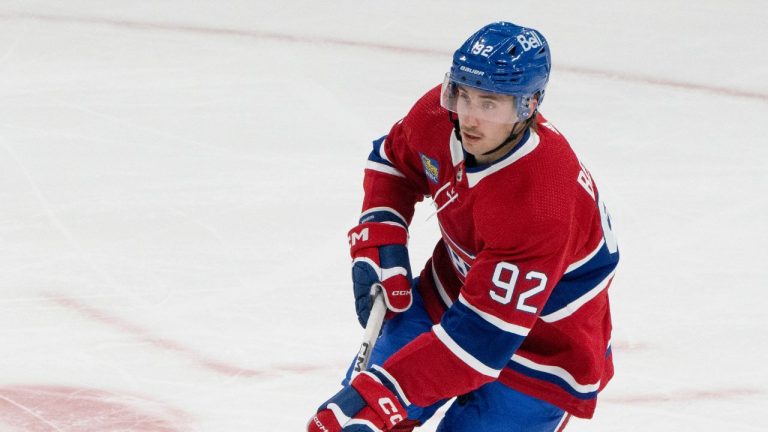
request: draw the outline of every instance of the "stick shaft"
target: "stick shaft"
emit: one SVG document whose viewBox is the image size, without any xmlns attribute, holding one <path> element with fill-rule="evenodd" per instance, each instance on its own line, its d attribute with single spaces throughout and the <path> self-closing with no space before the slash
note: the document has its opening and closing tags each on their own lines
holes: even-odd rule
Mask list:
<svg viewBox="0 0 768 432">
<path fill-rule="evenodd" d="M 379 335 L 387 308 L 381 290 L 377 290 L 373 300 L 373 303 L 367 324 L 364 333 L 363 340 L 360 347 L 353 372 L 353 376 L 367 368 L 370 360 L 370 356 Z"/>
</svg>

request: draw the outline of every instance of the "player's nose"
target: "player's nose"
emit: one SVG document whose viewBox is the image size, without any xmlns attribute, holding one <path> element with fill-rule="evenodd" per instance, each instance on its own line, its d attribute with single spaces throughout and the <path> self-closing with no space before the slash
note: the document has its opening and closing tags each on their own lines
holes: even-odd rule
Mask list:
<svg viewBox="0 0 768 432">
<path fill-rule="evenodd" d="M 473 127 L 478 125 L 479 121 L 478 117 L 472 114 L 467 114 L 463 116 L 460 116 L 459 120 L 461 125 L 469 127 Z"/>
</svg>

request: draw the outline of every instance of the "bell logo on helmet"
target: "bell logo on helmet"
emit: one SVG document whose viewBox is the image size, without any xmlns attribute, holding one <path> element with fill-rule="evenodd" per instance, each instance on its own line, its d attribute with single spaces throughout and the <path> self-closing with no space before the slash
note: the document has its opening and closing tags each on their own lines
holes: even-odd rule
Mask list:
<svg viewBox="0 0 768 432">
<path fill-rule="evenodd" d="M 544 45 L 544 43 L 535 31 L 527 31 L 523 34 L 517 35 L 516 39 L 520 44 L 525 53 L 531 49 L 540 47 Z"/>
</svg>

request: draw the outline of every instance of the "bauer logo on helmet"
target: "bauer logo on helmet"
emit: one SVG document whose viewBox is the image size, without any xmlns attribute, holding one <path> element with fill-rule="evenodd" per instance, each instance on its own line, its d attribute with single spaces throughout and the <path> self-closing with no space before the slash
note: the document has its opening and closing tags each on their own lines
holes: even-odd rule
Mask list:
<svg viewBox="0 0 768 432">
<path fill-rule="evenodd" d="M 460 66 L 459 69 L 465 72 L 480 76 L 482 76 L 486 74 L 484 73 L 486 72 L 475 69 L 464 66 Z"/>
</svg>

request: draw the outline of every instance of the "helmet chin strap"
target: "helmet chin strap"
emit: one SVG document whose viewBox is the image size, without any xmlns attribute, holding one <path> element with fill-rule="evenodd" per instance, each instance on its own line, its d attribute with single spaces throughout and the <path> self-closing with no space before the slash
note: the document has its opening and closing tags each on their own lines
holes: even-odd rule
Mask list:
<svg viewBox="0 0 768 432">
<path fill-rule="evenodd" d="M 482 153 L 483 156 L 487 156 L 496 152 L 505 146 L 513 142 L 525 131 L 529 128 L 531 123 L 534 118 L 535 111 L 532 115 L 521 124 L 524 126 L 516 131 L 514 126 L 512 130 L 507 138 L 500 144 L 496 147 L 489 151 Z M 514 125 L 517 126 L 517 124 Z"/>
</svg>

